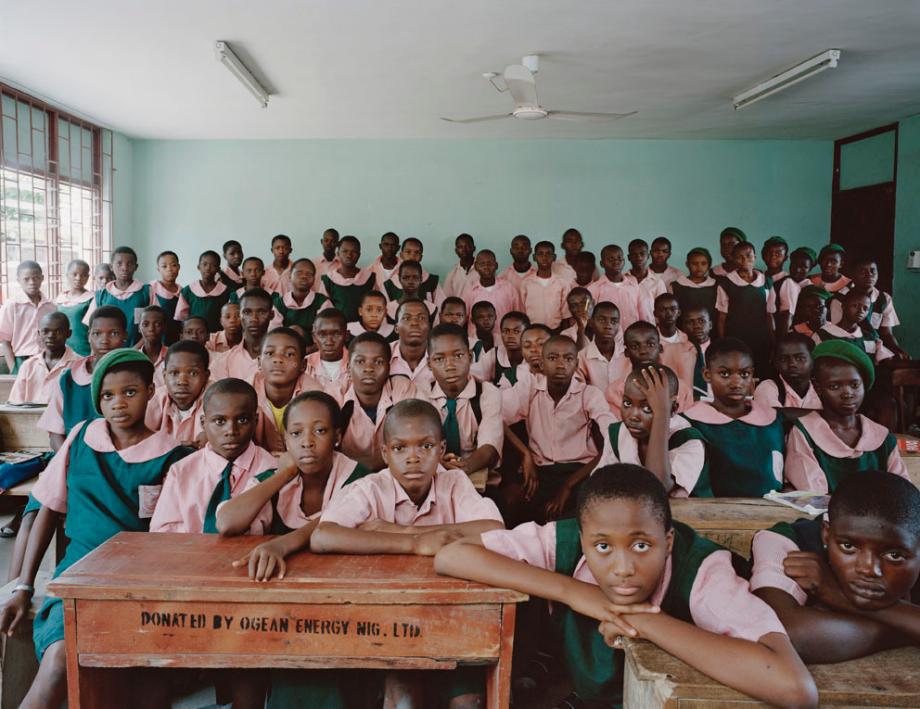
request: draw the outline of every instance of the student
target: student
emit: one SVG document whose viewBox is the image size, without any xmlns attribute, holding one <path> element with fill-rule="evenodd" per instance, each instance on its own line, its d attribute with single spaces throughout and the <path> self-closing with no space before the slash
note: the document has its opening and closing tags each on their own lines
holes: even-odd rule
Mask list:
<svg viewBox="0 0 920 709">
<path fill-rule="evenodd" d="M 616 305 L 607 301 L 603 301 L 595 305 L 589 321 L 590 329 L 593 335 L 584 348 L 579 351 L 577 373 L 586 382 L 605 392 L 613 379 L 620 375 L 622 366 L 623 346 L 617 342 L 623 338 L 619 333 L 620 314 Z"/>
<path fill-rule="evenodd" d="M 431 315 L 434 316 L 438 307 L 435 303 L 433 294 L 420 291 L 423 275 L 423 270 L 420 263 L 410 260 L 405 260 L 400 263 L 397 273 L 399 288 L 395 287 L 392 281 L 387 282 L 387 292 L 390 299 L 387 305 L 387 315 L 390 320 L 395 321 L 396 312 L 400 304 L 409 299 L 419 299 L 425 302 Z"/>
<path fill-rule="evenodd" d="M 41 289 L 44 277 L 41 267 L 36 261 L 22 261 L 17 268 L 17 281 L 21 289 L 21 293 L 16 293 L 0 306 L 0 354 L 4 358 L 8 373 L 15 374 L 26 359 L 40 353 L 41 347 L 39 332 L 40 323 L 44 316 L 55 310 L 55 305 L 47 299 Z"/>
<path fill-rule="evenodd" d="M 776 611 L 803 661 L 811 663 L 839 663 L 894 647 L 920 644 L 918 577 L 920 573 L 920 492 L 910 482 L 886 472 L 868 471 L 844 480 L 831 496 L 827 519 L 801 519 L 791 524 L 783 523 L 755 534 L 752 547 L 753 571 L 750 589 Z"/>
<path fill-rule="evenodd" d="M 814 288 L 807 276 L 817 259 L 817 255 L 814 250 L 807 247 L 799 247 L 790 254 L 789 263 L 789 277 L 784 280 L 778 296 L 776 322 L 778 334 L 793 329 L 799 294 L 806 287 Z"/>
<path fill-rule="evenodd" d="M 474 304 L 483 301 L 489 302 L 494 306 L 497 322 L 506 313 L 513 310 L 522 311 L 520 294 L 515 286 L 509 280 L 496 280 L 497 262 L 494 254 L 491 250 L 485 249 L 478 252 L 475 259 L 474 266 L 479 276 L 479 282 L 470 284 L 463 295 L 468 311 L 472 313 Z M 496 327 L 493 336 L 499 335 Z"/>
<path fill-rule="evenodd" d="M 858 413 L 866 394 L 874 383 L 875 372 L 871 359 L 855 345 L 841 339 L 818 344 L 813 353 L 814 363 L 813 382 L 823 407 L 796 420 L 787 440 L 786 478 L 795 489 L 824 493 L 833 492 L 841 481 L 854 473 L 867 470 L 884 470 L 908 478 L 905 465 L 900 456 L 896 439 L 887 428 Z"/>
<path fill-rule="evenodd" d="M 320 242 L 322 251 L 322 255 L 319 259 L 314 261 L 316 268 L 316 275 L 319 280 L 330 271 L 338 267 L 337 251 L 339 243 L 339 232 L 333 228 L 327 228 L 322 234 Z"/>
<path fill-rule="evenodd" d="M 827 311 L 826 302 L 832 295 L 819 286 L 809 285 L 802 288 L 797 300 L 796 309 L 794 313 L 792 331 L 811 337 L 819 330 L 825 326 Z"/>
<path fill-rule="evenodd" d="M 577 264 L 579 254 L 583 251 L 584 243 L 581 233 L 578 229 L 569 227 L 563 234 L 560 245 L 565 254 L 564 260 L 560 262 L 560 268 L 566 271 L 558 274 L 575 281 L 575 268 Z"/>
<path fill-rule="evenodd" d="M 824 246 L 818 254 L 818 263 L 821 272 L 809 278 L 812 284 L 822 288 L 830 293 L 835 293 L 849 285 L 851 281 L 840 272 L 846 250 L 840 245 L 833 242 Z"/>
<path fill-rule="evenodd" d="M 683 414 L 702 435 L 706 444 L 712 493 L 716 497 L 761 497 L 770 490 L 779 490 L 782 486 L 785 443 L 783 420 L 776 410 L 751 399 L 754 378 L 753 357 L 747 344 L 735 338 L 725 338 L 714 342 L 707 348 L 704 375 L 712 394 L 712 402 L 699 401 Z"/>
<path fill-rule="evenodd" d="M 531 260 L 532 250 L 531 240 L 525 234 L 519 234 L 512 239 L 509 252 L 513 262 L 502 272 L 499 278 L 511 282 L 519 292 L 522 280 L 536 271 L 536 267 Z"/>
<path fill-rule="evenodd" d="M 243 336 L 240 343 L 230 348 L 226 352 L 214 355 L 211 362 L 212 377 L 215 381 L 228 377 L 238 378 L 251 383 L 258 369 L 258 362 L 264 338 L 269 329 L 273 313 L 272 300 L 269 293 L 259 287 L 245 291 L 240 301 L 240 315 Z"/>
<path fill-rule="evenodd" d="M 143 309 L 139 322 L 140 339 L 135 349 L 144 353 L 153 364 L 155 369 L 154 384 L 158 387 L 163 385 L 163 366 L 167 350 L 163 343 L 166 319 L 164 311 L 159 306 L 153 305 Z"/>
<path fill-rule="evenodd" d="M 520 591 L 554 602 L 554 629 L 561 635 L 565 664 L 575 689 L 572 707 L 586 702 L 621 703 L 623 658 L 615 649 L 617 636 L 643 637 L 710 677 L 758 699 L 778 705 L 817 706 L 817 688 L 770 607 L 749 593 L 746 581 L 735 574 L 731 553 L 672 519 L 666 492 L 656 476 L 637 465 L 620 464 L 600 468 L 588 479 L 579 495 L 577 517 L 541 526 L 526 524 L 509 531 L 494 531 L 466 537 L 440 550 L 435 559 L 435 569 L 440 573 Z"/>
<path fill-rule="evenodd" d="M 772 281 L 775 294 L 776 309 L 775 320 L 776 333 L 781 334 L 788 331 L 792 313 L 794 312 L 798 294 L 801 289 L 797 281 L 792 278 L 790 274 L 783 270 L 788 255 L 788 244 L 782 236 L 772 236 L 765 241 L 761 251 L 761 256 L 766 266 L 765 275 Z"/>
<path fill-rule="evenodd" d="M 273 260 L 272 264 L 266 269 L 260 286 L 270 293 L 284 293 L 290 288 L 290 275 L 291 265 L 290 256 L 293 250 L 291 240 L 287 235 L 279 234 L 272 238 L 271 249 Z"/>
<path fill-rule="evenodd" d="M 244 256 L 242 245 L 236 240 L 229 240 L 223 243 L 222 250 L 223 256 L 226 264 L 221 270 L 219 274 L 220 279 L 230 292 L 234 292 L 244 285 L 241 267 Z"/>
<path fill-rule="evenodd" d="M 52 311 L 42 318 L 39 327 L 42 351 L 24 361 L 19 369 L 9 395 L 8 404 L 48 404 L 53 389 L 61 374 L 82 358 L 66 345 L 71 333 L 68 319 L 62 312 Z"/>
<path fill-rule="evenodd" d="M 104 290 L 107 284 L 115 280 L 115 276 L 110 263 L 98 263 L 93 270 L 93 275 L 94 291 Z"/>
<path fill-rule="evenodd" d="M 689 275 L 679 277 L 669 285 L 670 292 L 674 294 L 683 313 L 692 307 L 701 306 L 708 308 L 711 319 L 716 313 L 717 284 L 710 272 L 712 258 L 709 251 L 701 246 L 690 250 L 687 255 L 686 264 Z"/>
<path fill-rule="evenodd" d="M 522 420 L 526 421 L 529 443 L 526 447 L 508 436 L 523 457 L 524 492 L 530 519 L 554 519 L 568 515 L 574 509 L 575 495 L 579 486 L 595 467 L 601 446 L 601 433 L 614 419 L 601 391 L 576 377 L 577 353 L 574 341 L 564 336 L 552 336 L 542 346 L 543 374 L 518 383 L 501 394 L 504 425 L 509 426 Z"/>
<path fill-rule="evenodd" d="M 445 280 L 443 289 L 445 296 L 461 297 L 468 284 L 478 282 L 478 274 L 473 267 L 475 250 L 475 242 L 471 235 L 464 233 L 457 236 L 455 240 L 455 251 L 458 261 L 448 274 Z"/>
<path fill-rule="evenodd" d="M 313 346 L 312 332 L 315 316 L 329 300 L 325 295 L 314 291 L 315 277 L 315 267 L 312 261 L 305 257 L 294 262 L 291 267 L 288 290 L 283 293 L 273 293 L 272 297 L 275 310 L 280 316 L 282 326 L 296 329 L 304 339 L 308 348 Z"/>
<path fill-rule="evenodd" d="M 184 445 L 200 448 L 205 444 L 201 419 L 203 395 L 207 387 L 210 375 L 209 367 L 210 357 L 207 349 L 199 343 L 189 340 L 181 340 L 168 348 L 165 359 L 164 372 L 165 385 L 156 391 L 155 407 L 161 417 L 155 429 L 167 433 Z"/>
<path fill-rule="evenodd" d="M 143 354 L 131 349 L 118 349 L 101 358 L 92 375 L 91 400 L 99 419 L 75 423 L 62 446 L 32 490 L 41 507 L 34 520 L 16 592 L 0 614 L 0 632 L 9 633 L 26 617 L 32 598 L 36 574 L 61 517 L 66 514 L 67 548 L 53 575 L 57 576 L 109 538 L 122 531 L 146 531 L 156 500 L 156 493 L 168 468 L 187 453 L 170 435 L 150 430 L 145 424 L 145 410 L 154 393 L 152 365 Z M 62 600 L 48 596 L 37 613 L 33 625 L 33 637 L 40 668 L 22 706 L 56 707 L 64 703 L 67 691 L 64 634 L 64 613 Z M 134 686 L 137 691 L 153 691 L 157 685 L 149 681 L 149 687 Z"/>
<path fill-rule="evenodd" d="M 230 295 L 229 302 L 234 303 L 239 303 L 239 300 L 246 291 L 255 288 L 262 288 L 262 282 L 265 274 L 264 263 L 261 258 L 252 256 L 246 258 L 242 264 L 242 269 L 243 285 Z"/>
<path fill-rule="evenodd" d="M 705 354 L 709 346 L 712 325 L 710 311 L 706 306 L 692 305 L 681 316 L 681 327 L 688 337 L 687 342 L 677 345 L 664 345 L 660 362 L 672 369 L 682 381 L 692 386 L 694 402 L 704 398 L 711 398 L 711 392 L 703 374 L 705 367 Z"/>
<path fill-rule="evenodd" d="M 620 463 L 629 463 L 643 466 L 656 476 L 671 497 L 711 496 L 704 443 L 701 436 L 684 417 L 677 414 L 679 382 L 677 376 L 670 368 L 660 365 L 651 365 L 645 368 L 633 370 L 626 378 L 621 406 L 622 420 L 611 424 L 605 432 L 604 447 L 597 467 Z"/>
<path fill-rule="evenodd" d="M 621 327 L 624 331 L 633 323 L 640 320 L 653 321 L 653 296 L 639 286 L 638 281 L 626 279 L 623 274 L 624 258 L 622 248 L 616 245 L 606 245 L 601 252 L 601 264 L 605 273 L 599 280 L 587 287 L 595 304 L 606 300 L 616 305 L 620 313 Z"/>
<path fill-rule="evenodd" d="M 80 356 L 88 356 L 90 352 L 88 340 L 88 329 L 83 320 L 94 298 L 94 293 L 86 288 L 90 273 L 90 268 L 87 262 L 76 258 L 68 264 L 66 275 L 69 288 L 58 294 L 54 301 L 57 310 L 67 317 L 71 334 L 68 338 L 66 344 L 73 352 Z"/>
<path fill-rule="evenodd" d="M 537 265 L 536 271 L 524 277 L 519 284 L 520 300 L 524 311 L 532 322 L 541 322 L 554 330 L 559 328 L 567 310 L 566 297 L 571 287 L 571 282 L 553 274 L 552 267 L 556 259 L 554 245 L 548 241 L 541 241 L 536 244 L 534 260 Z"/>
<path fill-rule="evenodd" d="M 220 268 L 220 257 L 215 251 L 207 250 L 200 255 L 198 263 L 198 269 L 201 279 L 181 289 L 178 304 L 175 310 L 175 319 L 180 322 L 191 316 L 198 316 L 205 319 L 210 333 L 217 332 L 220 328 L 220 311 L 223 305 L 229 300 L 230 292 L 226 285 L 217 278 Z"/>
<path fill-rule="evenodd" d="M 166 319 L 166 324 L 163 337 L 163 344 L 168 346 L 179 339 L 182 324 L 175 317 L 176 309 L 179 303 L 181 290 L 177 280 L 180 270 L 180 266 L 177 254 L 172 251 L 163 251 L 157 257 L 156 263 L 159 279 L 149 283 L 152 296 L 153 304 L 158 305 L 164 312 Z"/>
<path fill-rule="evenodd" d="M 593 312 L 595 301 L 590 291 L 586 288 L 575 285 L 566 297 L 567 308 L 570 315 L 563 324 L 564 329 L 559 333 L 574 340 L 580 352 L 593 336 L 589 325 Z M 618 343 L 621 344 L 621 336 L 618 331 Z"/>
<path fill-rule="evenodd" d="M 205 346 L 210 343 L 210 335 L 208 329 L 207 323 L 204 318 L 197 316 L 191 316 L 182 323 L 182 330 L 180 334 L 180 340 L 187 340 L 196 342 Z M 214 334 L 219 336 L 219 333 Z"/>
<path fill-rule="evenodd" d="M 681 314 L 679 302 L 673 294 L 666 292 L 656 297 L 654 302 L 653 313 L 662 344 L 679 344 L 687 341 L 687 335 L 677 327 Z"/>
<path fill-rule="evenodd" d="M 734 249 L 739 243 L 748 242 L 746 234 L 740 229 L 736 227 L 726 227 L 720 234 L 720 254 L 723 260 L 723 263 L 714 267 L 711 272 L 712 277 L 724 277 L 735 270 L 736 266 L 733 254 Z"/>
<path fill-rule="evenodd" d="M 511 311 L 503 317 L 501 324 L 501 344 L 482 354 L 479 360 L 474 362 L 471 367 L 471 374 L 479 382 L 489 382 L 500 388 L 507 388 L 514 385 L 517 381 L 518 368 L 524 361 L 521 345 L 521 338 L 524 332 L 531 324 L 526 314 L 516 311 Z"/>
<path fill-rule="evenodd" d="M 840 320 L 835 323 L 826 323 L 814 333 L 813 338 L 817 343 L 835 340 L 841 340 L 853 343 L 869 355 L 876 362 L 893 357 L 893 353 L 884 346 L 877 331 L 871 328 L 866 321 L 871 309 L 870 294 L 862 293 L 853 288 L 841 297 L 842 306 Z"/>
<path fill-rule="evenodd" d="M 345 315 L 347 322 L 358 321 L 358 308 L 364 293 L 375 289 L 375 278 L 371 268 L 358 269 L 357 264 L 361 255 L 361 244 L 355 236 L 344 236 L 339 242 L 337 254 L 337 267 L 329 270 L 322 278 L 323 289 L 334 307 Z"/>
<path fill-rule="evenodd" d="M 221 309 L 220 321 L 221 329 L 217 332 L 210 335 L 207 344 L 208 349 L 216 353 L 222 353 L 242 342 L 242 328 L 240 316 L 240 307 L 238 303 L 227 302 Z"/>
<path fill-rule="evenodd" d="M 439 276 L 429 273 L 423 269 L 422 274 L 422 279 L 419 289 L 420 297 L 433 302 L 437 309 L 445 298 L 444 290 L 439 286 Z M 410 237 L 403 241 L 400 256 L 402 261 L 414 261 L 421 264 L 423 257 L 423 244 L 419 239 Z M 396 299 L 391 293 L 391 288 L 398 288 L 398 285 L 392 276 L 384 285 L 384 291 L 391 300 Z"/>
<path fill-rule="evenodd" d="M 400 305 L 397 314 L 396 331 L 399 339 L 391 344 L 390 376 L 402 375 L 406 377 L 422 391 L 432 383 L 433 377 L 428 364 L 427 345 L 431 324 L 430 317 L 426 304 L 419 299 L 405 301 Z"/>
<path fill-rule="evenodd" d="M 598 279 L 598 273 L 595 256 L 592 252 L 582 251 L 576 257 L 574 271 L 575 275 L 574 284 L 581 287 L 587 287 Z M 554 262 L 554 272 L 568 282 L 572 283 L 565 272 L 560 271 L 555 268 L 556 264 Z M 564 264 L 566 270 L 568 266 Z"/>
<path fill-rule="evenodd" d="M 398 235 L 392 232 L 387 232 L 381 236 L 379 247 L 381 255 L 377 257 L 370 267 L 375 276 L 375 283 L 378 288 L 393 276 L 401 261 L 397 255 L 399 250 L 400 242 Z"/>
<path fill-rule="evenodd" d="M 319 312 L 313 324 L 313 339 L 318 349 L 307 357 L 305 373 L 327 392 L 334 396 L 340 395 L 348 385 L 348 352 L 345 347 L 347 331 L 344 313 L 333 308 L 327 308 Z"/>
<path fill-rule="evenodd" d="M 667 292 L 667 287 L 664 281 L 648 269 L 649 255 L 649 245 L 644 239 L 633 239 L 628 246 L 628 258 L 632 267 L 624 276 L 625 280 L 638 286 L 653 301 L 657 296 Z"/>
<path fill-rule="evenodd" d="M 543 348 L 548 339 L 554 335 L 544 324 L 529 324 L 522 334 L 521 339 L 521 349 L 524 361 L 516 368 L 516 383 L 523 381 L 528 381 L 538 374 L 543 374 Z"/>
<path fill-rule="evenodd" d="M 372 290 L 363 294 L 358 310 L 358 320 L 348 324 L 347 329 L 350 336 L 356 336 L 364 332 L 375 332 L 386 338 L 395 339 L 395 326 L 387 320 L 387 297 L 378 290 Z"/>
<path fill-rule="evenodd" d="M 799 247 L 790 254 L 790 265 L 789 272 L 790 276 L 796 284 L 803 288 L 811 284 L 809 274 L 817 262 L 817 253 L 812 249 L 808 247 Z"/>
<path fill-rule="evenodd" d="M 444 323 L 457 324 L 467 329 L 468 321 L 466 304 L 461 297 L 447 296 L 441 306 L 439 313 L 439 322 Z M 490 333 L 492 328 L 488 328 Z"/>
<path fill-rule="evenodd" d="M 781 336 L 777 341 L 773 359 L 773 368 L 776 374 L 773 378 L 761 381 L 757 386 L 754 393 L 754 400 L 758 403 L 778 409 L 788 418 L 796 418 L 812 411 L 822 409 L 821 401 L 812 383 L 813 360 L 811 355 L 816 346 L 813 340 L 799 333 L 791 332 Z"/>
<path fill-rule="evenodd" d="M 654 239 L 651 244 L 651 262 L 649 266 L 649 270 L 663 281 L 666 287 L 676 280 L 684 275 L 680 269 L 668 264 L 668 259 L 671 257 L 672 247 L 670 240 L 664 236 L 659 236 Z"/>
<path fill-rule="evenodd" d="M 472 342 L 472 350 L 475 362 L 479 362 L 484 355 L 493 350 L 495 346 L 496 312 L 494 305 L 487 301 L 478 301 L 472 305 L 471 312 L 472 316 L 467 326 L 474 330 L 475 336 Z"/>
<path fill-rule="evenodd" d="M 125 315 L 128 326 L 128 344 L 132 345 L 137 342 L 139 335 L 138 326 L 140 322 L 136 318 L 142 309 L 155 302 L 151 293 L 150 286 L 134 278 L 138 265 L 136 252 L 130 247 L 120 246 L 112 252 L 112 270 L 116 279 L 107 283 L 103 289 L 96 291 L 94 303 L 90 308 L 85 318 L 87 325 L 93 309 L 107 305 L 112 305 L 120 309 Z"/>
<path fill-rule="evenodd" d="M 753 354 L 756 377 L 763 379 L 770 374 L 770 350 L 774 334 L 775 293 L 769 278 L 754 268 L 755 254 L 754 247 L 744 240 L 734 247 L 733 254 L 735 268 L 727 275 L 719 279 L 716 307 L 717 313 L 716 329 L 719 337 L 736 337 L 748 343 Z"/>
</svg>

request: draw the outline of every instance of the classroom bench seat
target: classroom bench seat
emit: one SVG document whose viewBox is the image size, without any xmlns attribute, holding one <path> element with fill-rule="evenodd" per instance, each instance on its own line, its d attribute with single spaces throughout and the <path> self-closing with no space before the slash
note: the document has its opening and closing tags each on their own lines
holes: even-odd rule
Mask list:
<svg viewBox="0 0 920 709">
<path fill-rule="evenodd" d="M 23 407 L 0 404 L 0 447 L 7 451 L 27 449 L 44 450 L 50 450 L 50 442 L 48 433 L 38 427 L 38 421 L 46 407 Z"/>
<path fill-rule="evenodd" d="M 29 688 L 38 670 L 38 664 L 35 654 L 32 636 L 32 622 L 37 611 L 45 599 L 47 587 L 51 577 L 51 572 L 41 571 L 36 575 L 35 588 L 31 610 L 26 621 L 20 624 L 12 636 L 3 636 L 0 640 L 0 709 L 14 709 L 18 707 Z M 17 580 L 12 580 L 0 589 L 0 603 L 5 604 L 10 597 Z"/>
<path fill-rule="evenodd" d="M 16 377 L 15 375 L 5 374 L 0 374 L 0 402 L 6 402 L 8 399 L 14 382 Z"/>
</svg>

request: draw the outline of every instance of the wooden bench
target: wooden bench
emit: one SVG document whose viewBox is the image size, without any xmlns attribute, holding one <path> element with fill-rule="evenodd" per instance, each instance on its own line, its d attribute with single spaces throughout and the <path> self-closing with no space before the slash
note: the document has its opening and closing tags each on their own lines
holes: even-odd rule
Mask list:
<svg viewBox="0 0 920 709">
<path fill-rule="evenodd" d="M 624 708 L 629 709 L 715 709 L 761 707 L 766 705 L 715 681 L 647 641 L 625 639 L 626 653 L 624 691 Z M 821 707 L 920 707 L 920 648 L 911 647 L 888 651 L 843 663 L 809 666 L 819 690 Z"/>
<path fill-rule="evenodd" d="M 899 433 L 895 435 L 898 440 L 901 447 L 900 453 L 907 469 L 910 478 L 916 487 L 920 487 L 920 439 L 914 436 Z M 905 450 L 905 447 L 917 447 L 916 451 Z"/>
<path fill-rule="evenodd" d="M 1 404 L 0 409 L 0 447 L 6 451 L 25 449 L 50 450 L 50 442 L 48 433 L 38 427 L 38 421 L 45 408 L 41 407 L 24 407 Z"/>
<path fill-rule="evenodd" d="M 16 378 L 16 375 L 4 374 L 0 374 L 0 401 L 5 403 L 8 399 L 14 382 Z"/>
<path fill-rule="evenodd" d="M 2 636 L 0 643 L 0 709 L 17 709 L 30 686 L 39 667 L 35 654 L 32 633 L 32 624 L 35 614 L 45 599 L 47 585 L 51 576 L 50 572 L 41 571 L 36 576 L 35 585 L 36 591 L 32 601 L 31 610 L 26 621 L 21 622 L 12 636 Z M 18 581 L 14 580 L 0 588 L 0 604 L 5 604 L 12 594 L 12 590 Z"/>
</svg>

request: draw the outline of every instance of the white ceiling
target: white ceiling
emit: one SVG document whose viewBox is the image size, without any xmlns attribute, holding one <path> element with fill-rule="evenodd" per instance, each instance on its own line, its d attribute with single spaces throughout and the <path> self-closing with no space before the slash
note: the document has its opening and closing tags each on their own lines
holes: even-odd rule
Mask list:
<svg viewBox="0 0 920 709">
<path fill-rule="evenodd" d="M 401 0 L 46 0 L 41 3 L 0 0 L 0 77 L 138 138 L 487 138 L 491 137 L 836 138 L 920 112 L 920 0 Z M 578 111 L 640 112 L 619 122 L 587 125 L 545 121 L 451 125 L 438 119 L 502 113 L 510 109 L 510 98 L 495 91 L 480 73 L 498 71 L 531 52 L 543 55 L 536 85 L 544 107 Z M 843 50 L 840 66 L 739 112 L 732 111 L 730 96 L 829 47 Z M 277 92 L 265 111 L 214 57 L 213 42 L 228 39 Z"/>
</svg>

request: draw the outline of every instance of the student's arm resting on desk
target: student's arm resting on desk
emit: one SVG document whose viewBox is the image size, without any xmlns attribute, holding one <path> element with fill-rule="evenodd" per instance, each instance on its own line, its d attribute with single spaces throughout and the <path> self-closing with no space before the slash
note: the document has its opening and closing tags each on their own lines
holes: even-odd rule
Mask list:
<svg viewBox="0 0 920 709">
<path fill-rule="evenodd" d="M 249 487 L 242 493 L 221 504 L 216 511 L 216 524 L 218 532 L 223 536 L 232 536 L 244 534 L 249 531 L 252 523 L 272 499 L 284 486 L 298 475 L 296 465 L 287 453 L 279 459 L 277 471 L 270 477 Z"/>
<path fill-rule="evenodd" d="M 302 527 L 284 535 L 273 538 L 258 545 L 241 558 L 231 563 L 234 568 L 246 567 L 250 579 L 257 581 L 268 581 L 277 570 L 279 580 L 284 578 L 286 571 L 285 558 L 296 551 L 309 548 L 311 537 L 319 522 L 318 517 L 309 521 Z"/>
<path fill-rule="evenodd" d="M 412 554 L 432 556 L 443 546 L 464 536 L 494 529 L 501 528 L 501 524 L 491 520 L 481 520 L 452 525 L 424 526 L 415 527 L 410 534 L 407 529 L 403 532 L 373 531 L 346 527 L 333 522 L 321 522 L 311 538 L 311 550 L 316 553 L 404 554 Z"/>
</svg>

